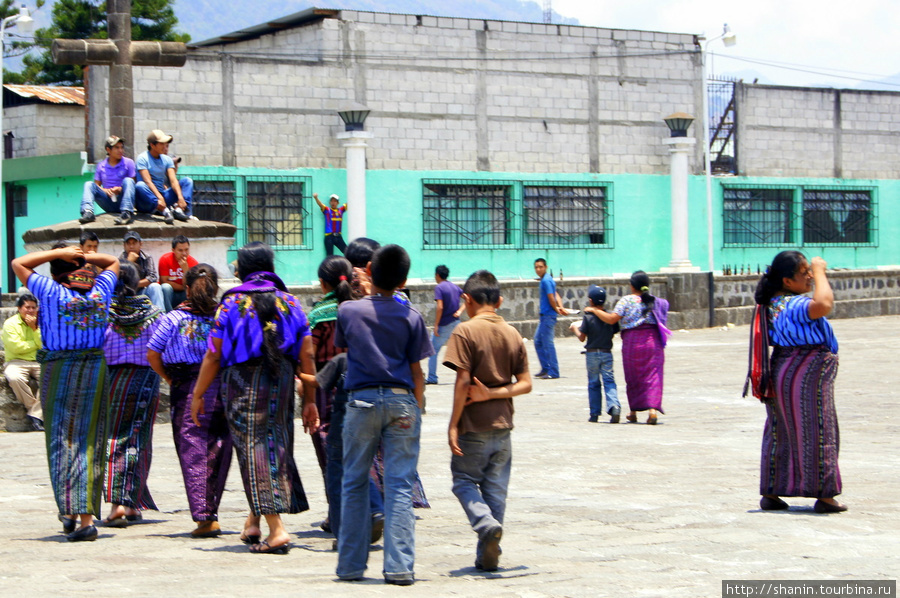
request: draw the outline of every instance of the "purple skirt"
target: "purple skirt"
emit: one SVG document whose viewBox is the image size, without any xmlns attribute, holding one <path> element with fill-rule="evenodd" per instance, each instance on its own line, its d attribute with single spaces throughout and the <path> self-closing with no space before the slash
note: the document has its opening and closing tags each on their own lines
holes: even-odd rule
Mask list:
<svg viewBox="0 0 900 598">
<path fill-rule="evenodd" d="M 631 411 L 641 411 L 653 409 L 665 414 L 662 405 L 665 354 L 657 324 L 644 324 L 637 327 L 621 331 L 622 343 L 622 359 L 625 376 L 627 400 Z"/>
<path fill-rule="evenodd" d="M 831 498 L 841 493 L 842 484 L 838 463 L 839 433 L 834 400 L 834 383 L 838 366 L 838 357 L 822 344 L 792 347 L 775 347 L 772 358 L 772 374 L 775 380 L 776 398 L 766 402 L 767 415 L 762 445 L 760 494 L 817 498 Z"/>
</svg>

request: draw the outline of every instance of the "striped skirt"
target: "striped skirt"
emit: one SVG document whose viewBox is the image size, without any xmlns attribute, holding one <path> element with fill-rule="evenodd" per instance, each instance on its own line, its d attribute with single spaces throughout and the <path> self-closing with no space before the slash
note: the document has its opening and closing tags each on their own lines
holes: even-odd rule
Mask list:
<svg viewBox="0 0 900 598">
<path fill-rule="evenodd" d="M 665 355 L 657 324 L 645 324 L 634 328 L 621 331 L 622 343 L 622 358 L 626 384 L 627 400 L 631 411 L 657 410 L 661 413 L 665 413 L 662 407 Z"/>
<path fill-rule="evenodd" d="M 159 401 L 159 377 L 150 367 L 124 364 L 109 367 L 109 394 L 110 398 L 105 501 L 140 510 L 147 509 L 158 510 L 146 485 L 152 459 L 152 434 Z"/>
<path fill-rule="evenodd" d="M 224 403 L 219 395 L 220 378 L 216 377 L 204 396 L 205 414 L 198 414 L 200 426 L 194 424 L 191 417 L 191 402 L 189 398 L 199 373 L 200 364 L 166 364 L 166 370 L 172 381 L 170 397 L 171 405 L 171 421 L 176 453 L 179 459 L 191 514 L 194 521 L 216 521 L 218 509 L 224 489 L 232 457 L 232 442 L 225 414 Z"/>
<path fill-rule="evenodd" d="M 107 391 L 106 387 L 107 371 L 104 354 L 101 349 L 51 351 L 43 350 L 38 353 L 38 359 L 41 363 L 41 378 L 46 446 L 51 484 L 60 514 L 90 514 L 100 517 L 103 486 L 103 466 L 106 454 Z"/>
<path fill-rule="evenodd" d="M 244 487 L 251 512 L 255 515 L 302 512 L 309 509 L 307 500 L 293 455 L 294 435 L 294 376 L 292 367 L 287 361 L 283 361 L 277 378 L 271 377 L 258 359 L 224 368 L 221 377 L 222 392 L 230 431 L 239 462 Z"/>
<path fill-rule="evenodd" d="M 842 484 L 838 465 L 839 433 L 834 401 L 834 383 L 838 366 L 838 357 L 822 344 L 792 347 L 775 347 L 772 358 L 772 375 L 775 381 L 776 399 L 766 401 L 767 416 L 762 445 L 760 494 L 817 498 L 830 498 L 840 494 Z"/>
</svg>

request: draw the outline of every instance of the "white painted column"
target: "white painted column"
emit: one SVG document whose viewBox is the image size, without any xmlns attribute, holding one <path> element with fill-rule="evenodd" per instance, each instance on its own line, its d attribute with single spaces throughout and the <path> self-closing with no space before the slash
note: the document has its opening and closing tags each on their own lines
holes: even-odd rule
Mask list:
<svg viewBox="0 0 900 598">
<path fill-rule="evenodd" d="M 682 137 L 671 137 L 664 140 L 665 144 L 669 146 L 670 162 L 672 229 L 672 257 L 668 267 L 660 269 L 664 272 L 685 272 L 700 271 L 699 267 L 694 267 L 691 263 L 689 257 L 689 237 L 688 233 L 689 219 L 688 194 L 688 176 L 689 156 L 696 142 L 694 138 Z"/>
<path fill-rule="evenodd" d="M 367 229 L 366 170 L 366 140 L 372 138 L 372 134 L 364 131 L 344 131 L 337 134 L 337 138 L 343 141 L 343 145 L 346 149 L 346 158 L 347 196 L 346 201 L 348 208 L 345 215 L 346 227 L 345 239 L 348 243 L 354 239 L 366 236 Z"/>
</svg>

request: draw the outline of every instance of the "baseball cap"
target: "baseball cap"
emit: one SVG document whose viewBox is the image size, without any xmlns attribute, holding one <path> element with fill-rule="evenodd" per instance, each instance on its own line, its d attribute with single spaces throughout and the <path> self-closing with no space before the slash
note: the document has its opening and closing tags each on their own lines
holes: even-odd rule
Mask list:
<svg viewBox="0 0 900 598">
<path fill-rule="evenodd" d="M 607 293 L 605 289 L 595 285 L 591 285 L 588 292 L 588 295 L 591 301 L 596 305 L 601 305 L 605 302 L 607 297 Z"/>
<path fill-rule="evenodd" d="M 123 238 L 123 242 L 134 239 L 138 241 L 142 241 L 140 234 L 136 231 L 129 231 L 125 233 Z"/>
<path fill-rule="evenodd" d="M 111 148 L 120 142 L 124 143 L 125 141 L 124 139 L 114 135 L 110 135 L 105 141 L 105 148 Z"/>
<path fill-rule="evenodd" d="M 168 143 L 173 140 L 173 136 L 168 135 L 161 130 L 156 129 L 151 131 L 147 138 L 147 143 Z"/>
<path fill-rule="evenodd" d="M 338 195 L 336 194 L 332 194 L 329 199 L 335 199 L 339 200 L 340 199 Z"/>
</svg>

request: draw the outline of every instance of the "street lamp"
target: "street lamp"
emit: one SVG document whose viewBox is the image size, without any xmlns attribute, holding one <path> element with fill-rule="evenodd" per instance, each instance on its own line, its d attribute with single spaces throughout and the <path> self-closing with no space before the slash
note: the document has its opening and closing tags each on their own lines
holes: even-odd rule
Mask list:
<svg viewBox="0 0 900 598">
<path fill-rule="evenodd" d="M 366 236 L 367 226 L 366 171 L 366 156 L 367 140 L 372 138 L 372 134 L 364 130 L 364 123 L 370 112 L 368 108 L 359 104 L 352 104 L 338 111 L 339 115 L 345 126 L 345 130 L 338 133 L 337 138 L 341 140 L 346 152 L 346 163 L 347 199 L 348 210 L 346 218 L 348 238 L 353 239 Z"/>
<path fill-rule="evenodd" d="M 5 47 L 5 37 L 7 26 L 16 25 L 20 33 L 25 37 L 32 34 L 34 22 L 27 7 L 22 5 L 19 10 L 18 14 L 11 15 L 3 19 L 0 23 L 0 137 L 4 141 L 0 150 L 0 205 L 1 209 L 0 217 L 1 224 L 0 229 L 4 231 L 4 236 L 8 236 L 7 243 L 10 247 L 14 247 L 11 233 L 7 229 L 7 216 L 5 189 L 2 173 L 2 166 L 5 155 L 5 136 L 3 132 L 3 106 L 2 102 L 3 82 L 3 54 Z M 8 254 L 0 258 L 0 264 L 6 264 L 12 258 Z M 4 246 L 0 251 L 0 255 L 7 253 Z M 2 280 L 0 280 L 0 286 L 2 286 Z"/>
<path fill-rule="evenodd" d="M 711 174 L 709 113 L 709 89 L 707 69 L 708 44 L 721 39 L 726 47 L 733 47 L 736 43 L 736 36 L 726 23 L 723 27 L 722 34 L 705 42 L 702 47 L 701 56 L 703 87 L 702 110 L 703 134 L 703 152 L 705 168 L 706 188 L 706 198 L 708 219 L 707 226 L 708 248 L 708 264 L 710 273 L 714 271 L 713 223 Z"/>
</svg>

